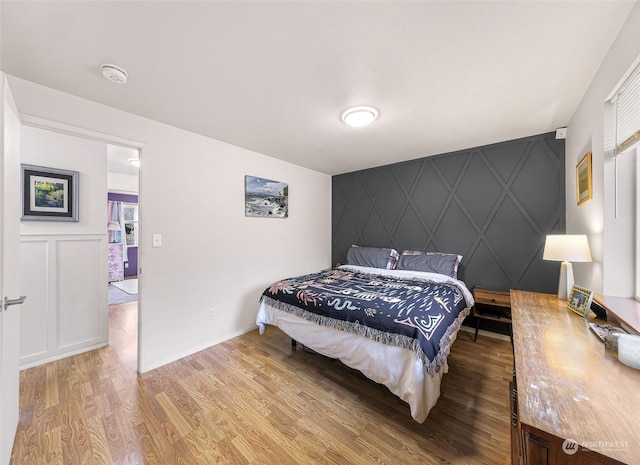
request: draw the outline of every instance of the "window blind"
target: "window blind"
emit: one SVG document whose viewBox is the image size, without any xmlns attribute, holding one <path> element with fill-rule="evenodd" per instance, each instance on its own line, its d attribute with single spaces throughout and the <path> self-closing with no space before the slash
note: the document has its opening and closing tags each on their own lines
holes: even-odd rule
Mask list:
<svg viewBox="0 0 640 465">
<path fill-rule="evenodd" d="M 640 66 L 634 70 L 634 71 L 611 100 L 613 115 L 613 120 L 615 139 L 615 154 L 621 153 L 636 143 L 640 141 Z"/>
</svg>

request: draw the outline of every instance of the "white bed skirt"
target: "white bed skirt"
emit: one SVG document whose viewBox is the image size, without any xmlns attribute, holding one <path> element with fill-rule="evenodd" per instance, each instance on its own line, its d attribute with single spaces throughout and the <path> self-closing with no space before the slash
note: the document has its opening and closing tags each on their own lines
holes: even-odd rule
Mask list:
<svg viewBox="0 0 640 465">
<path fill-rule="evenodd" d="M 267 324 L 276 326 L 296 341 L 323 355 L 338 359 L 346 365 L 359 371 L 372 380 L 384 385 L 394 394 L 409 404 L 412 416 L 418 423 L 423 423 L 439 397 L 442 376 L 449 370 L 446 362 L 435 375 L 428 375 L 422 362 L 409 350 L 380 343 L 365 337 L 318 325 L 291 314 L 277 309 L 261 301 L 256 320 L 261 334 L 265 331 Z M 452 345 L 458 333 L 451 337 Z"/>
</svg>

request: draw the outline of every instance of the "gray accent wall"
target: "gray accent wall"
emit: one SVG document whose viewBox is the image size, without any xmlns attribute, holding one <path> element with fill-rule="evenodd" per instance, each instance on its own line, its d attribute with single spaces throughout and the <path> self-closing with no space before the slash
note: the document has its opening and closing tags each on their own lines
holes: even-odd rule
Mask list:
<svg viewBox="0 0 640 465">
<path fill-rule="evenodd" d="M 476 285 L 505 290 L 512 288 L 551 293 L 557 293 L 559 263 L 541 260 L 546 234 L 565 232 L 565 159 L 564 141 L 555 140 L 555 133 L 549 133 L 335 176 L 332 180 L 332 259 L 334 264 L 345 263 L 348 249 L 352 245 L 396 248 L 400 252 L 404 250 L 439 251 L 463 255 L 459 277 L 471 288 Z"/>
</svg>

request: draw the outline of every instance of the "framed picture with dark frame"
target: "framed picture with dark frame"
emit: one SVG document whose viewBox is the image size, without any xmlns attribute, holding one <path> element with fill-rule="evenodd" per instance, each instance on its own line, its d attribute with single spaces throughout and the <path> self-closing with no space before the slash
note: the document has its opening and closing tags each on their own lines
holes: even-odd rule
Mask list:
<svg viewBox="0 0 640 465">
<path fill-rule="evenodd" d="M 592 179 L 592 152 L 587 152 L 577 165 L 576 170 L 577 200 L 577 204 L 580 205 L 593 198 Z"/>
<path fill-rule="evenodd" d="M 568 308 L 581 316 L 586 317 L 588 316 L 590 309 L 594 293 L 587 289 L 580 286 L 573 284 L 571 292 L 568 301 Z"/>
<path fill-rule="evenodd" d="M 79 189 L 79 172 L 33 165 L 21 164 L 22 198 L 22 213 L 21 220 L 36 221 L 64 221 L 75 222 L 79 221 L 78 201 Z"/>
</svg>

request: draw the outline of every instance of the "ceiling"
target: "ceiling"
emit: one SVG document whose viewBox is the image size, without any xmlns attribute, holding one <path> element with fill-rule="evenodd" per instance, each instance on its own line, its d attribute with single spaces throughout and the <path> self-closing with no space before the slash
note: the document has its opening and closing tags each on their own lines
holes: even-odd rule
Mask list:
<svg viewBox="0 0 640 465">
<path fill-rule="evenodd" d="M 1 68 L 8 74 L 325 173 L 336 174 L 547 132 L 566 126 L 635 2 L 629 1 L 422 1 L 405 2 L 331 1 L 198 1 L 84 1 L 1 1 Z M 340 122 L 340 112 L 353 105 L 373 105 L 381 112 L 378 120 L 366 128 L 351 128 Z M 129 72 L 129 82 L 123 86 L 106 81 L 99 72 L 102 63 L 114 63 Z"/>
</svg>

